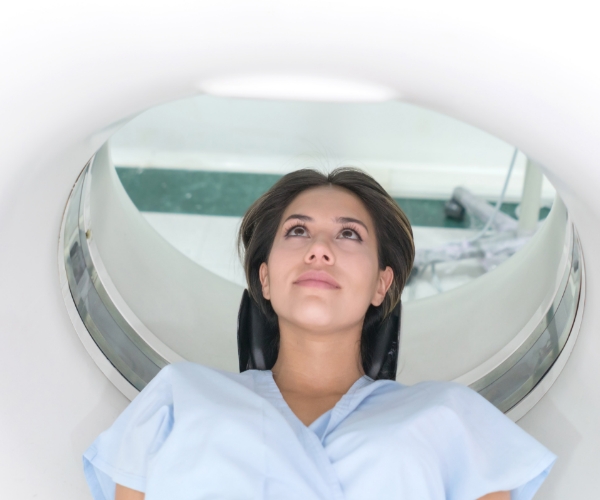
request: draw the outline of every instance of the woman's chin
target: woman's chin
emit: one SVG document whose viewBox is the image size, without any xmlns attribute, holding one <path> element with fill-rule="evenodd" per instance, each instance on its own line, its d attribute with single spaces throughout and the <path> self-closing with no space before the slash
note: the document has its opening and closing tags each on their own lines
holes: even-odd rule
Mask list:
<svg viewBox="0 0 600 500">
<path fill-rule="evenodd" d="M 311 307 L 307 308 L 304 308 L 300 311 L 294 311 L 290 318 L 289 317 L 290 322 L 303 329 L 318 332 L 332 330 L 337 330 L 345 327 L 348 319 L 347 317 L 338 317 L 332 313 L 331 309 L 327 308 Z"/>
<path fill-rule="evenodd" d="M 294 322 L 298 327 L 304 330 L 316 332 L 324 332 L 335 328 L 335 324 L 330 321 L 326 319 L 316 318 L 309 318 L 308 321 L 305 317 L 300 320 Z"/>
<path fill-rule="evenodd" d="M 362 304 L 352 304 L 329 297 L 323 297 L 316 294 L 312 296 L 296 296 L 284 303 L 273 302 L 273 306 L 280 320 L 304 330 L 323 332 L 348 328 L 355 323 L 362 321 L 364 314 L 356 313 L 355 319 L 352 313 L 362 309 Z"/>
</svg>

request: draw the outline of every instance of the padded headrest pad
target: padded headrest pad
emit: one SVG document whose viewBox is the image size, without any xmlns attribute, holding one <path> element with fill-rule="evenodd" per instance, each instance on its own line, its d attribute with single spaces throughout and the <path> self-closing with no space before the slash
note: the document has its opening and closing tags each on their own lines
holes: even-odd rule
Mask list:
<svg viewBox="0 0 600 500">
<path fill-rule="evenodd" d="M 238 316 L 238 330 L 237 334 L 239 363 L 240 373 L 250 369 L 271 370 L 277 359 L 279 344 L 279 332 L 278 325 L 267 318 L 260 309 L 257 303 L 252 299 L 247 290 L 244 290 Z M 375 380 L 382 379 L 395 380 L 398 361 L 401 318 L 401 303 L 400 303 L 384 321 L 371 321 L 372 327 L 366 324 L 362 339 L 363 367 L 365 374 Z"/>
</svg>

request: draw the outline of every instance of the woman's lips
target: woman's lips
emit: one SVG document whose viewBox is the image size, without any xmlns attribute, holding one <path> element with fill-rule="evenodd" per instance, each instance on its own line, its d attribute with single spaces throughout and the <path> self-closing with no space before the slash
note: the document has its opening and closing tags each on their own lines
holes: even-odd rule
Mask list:
<svg viewBox="0 0 600 500">
<path fill-rule="evenodd" d="M 336 289 L 340 288 L 340 287 L 336 280 L 327 273 L 323 271 L 308 271 L 299 276 L 299 278 L 293 283 L 302 286 L 326 289 Z"/>
</svg>

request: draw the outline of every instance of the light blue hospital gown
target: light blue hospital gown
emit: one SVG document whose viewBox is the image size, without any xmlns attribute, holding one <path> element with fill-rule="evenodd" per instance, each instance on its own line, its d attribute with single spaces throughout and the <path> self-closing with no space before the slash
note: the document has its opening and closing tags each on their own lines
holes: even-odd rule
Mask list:
<svg viewBox="0 0 600 500">
<path fill-rule="evenodd" d="M 287 406 L 270 372 L 251 370 L 240 374 L 228 373 L 185 362 L 168 366 L 162 370 L 106 431 L 100 435 L 84 455 L 84 470 L 95 500 L 114 499 L 115 482 L 146 493 L 146 500 L 191 500 L 210 499 L 363 500 L 367 499 L 406 500 L 473 500 L 493 491 L 512 490 L 512 500 L 530 500 L 551 468 L 556 457 L 475 392 L 458 384 L 434 382 L 405 386 L 393 381 L 375 381 L 365 376 L 358 380 L 334 408 L 306 427 Z"/>
</svg>

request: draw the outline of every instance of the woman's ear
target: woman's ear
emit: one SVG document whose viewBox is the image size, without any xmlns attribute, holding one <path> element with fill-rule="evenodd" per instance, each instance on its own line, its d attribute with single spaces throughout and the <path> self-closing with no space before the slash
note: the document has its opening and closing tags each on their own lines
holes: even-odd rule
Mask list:
<svg viewBox="0 0 600 500">
<path fill-rule="evenodd" d="M 384 299 L 387 292 L 393 281 L 394 275 L 393 271 L 391 267 L 387 266 L 384 270 L 379 270 L 379 276 L 377 285 L 371 304 L 376 307 L 380 306 Z"/>
<path fill-rule="evenodd" d="M 260 266 L 259 271 L 259 278 L 261 283 L 262 289 L 262 293 L 265 300 L 270 300 L 270 294 L 268 274 L 268 268 L 267 264 L 263 262 Z"/>
</svg>

